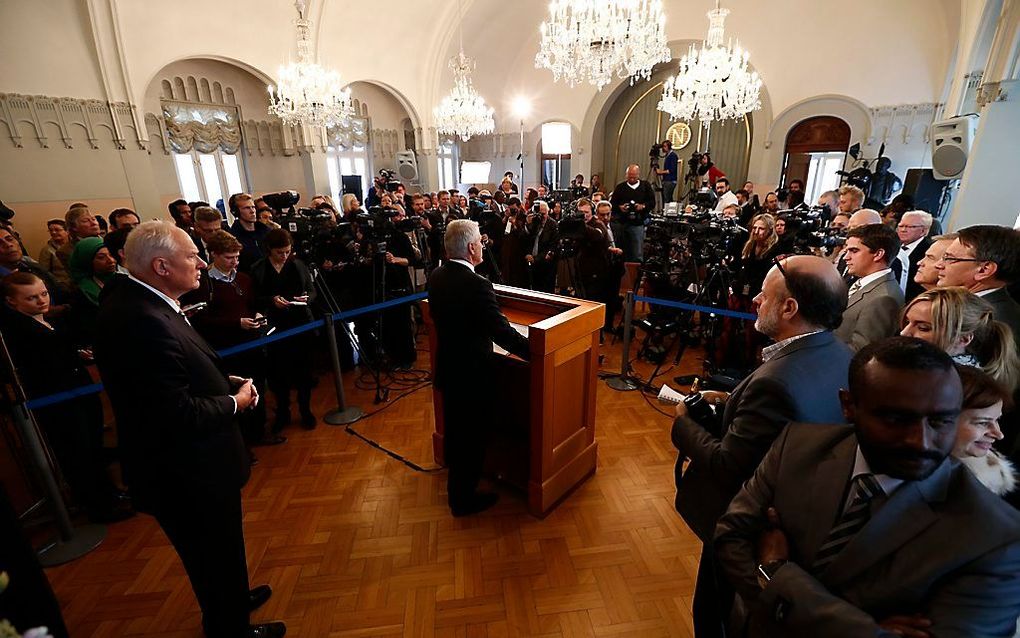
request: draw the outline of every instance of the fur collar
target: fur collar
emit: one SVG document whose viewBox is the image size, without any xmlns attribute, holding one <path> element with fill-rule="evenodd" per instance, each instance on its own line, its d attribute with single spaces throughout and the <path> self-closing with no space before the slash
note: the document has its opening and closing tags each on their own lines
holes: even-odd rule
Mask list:
<svg viewBox="0 0 1020 638">
<path fill-rule="evenodd" d="M 1010 493 L 1015 489 L 1017 481 L 1016 471 L 1010 461 L 1001 456 L 998 452 L 992 450 L 984 457 L 965 457 L 958 460 L 972 471 L 981 483 L 994 493 L 1001 496 Z"/>
</svg>

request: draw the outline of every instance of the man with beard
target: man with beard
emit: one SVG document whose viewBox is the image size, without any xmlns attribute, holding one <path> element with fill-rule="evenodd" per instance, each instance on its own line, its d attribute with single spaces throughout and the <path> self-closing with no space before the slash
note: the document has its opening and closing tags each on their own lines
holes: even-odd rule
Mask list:
<svg viewBox="0 0 1020 638">
<path fill-rule="evenodd" d="M 721 436 L 689 417 L 684 403 L 678 404 L 671 438 L 679 453 L 676 468 L 676 508 L 704 544 L 693 604 L 695 632 L 698 637 L 722 636 L 733 593 L 720 573 L 711 544 L 717 521 L 745 481 L 751 477 L 772 444 L 790 421 L 842 423 L 838 393 L 846 384 L 851 352 L 831 332 L 839 323 L 847 302 L 844 284 L 832 264 L 821 257 L 795 256 L 776 262 L 764 280 L 762 291 L 753 299 L 759 310 L 754 329 L 776 341 L 762 351 L 764 362 L 727 397 L 724 393 L 703 392 L 706 401 L 722 405 Z M 684 459 L 691 460 L 684 471 Z"/>
<path fill-rule="evenodd" d="M 1020 514 L 982 485 L 973 473 L 951 459 L 964 390 L 951 358 L 937 346 L 916 339 L 896 337 L 864 347 L 851 361 L 848 389 L 840 391 L 844 417 L 854 426 L 790 424 L 719 521 L 715 543 L 722 566 L 741 599 L 735 624 L 751 636 L 937 636 L 944 637 L 1014 636 L 1020 605 Z"/>
</svg>

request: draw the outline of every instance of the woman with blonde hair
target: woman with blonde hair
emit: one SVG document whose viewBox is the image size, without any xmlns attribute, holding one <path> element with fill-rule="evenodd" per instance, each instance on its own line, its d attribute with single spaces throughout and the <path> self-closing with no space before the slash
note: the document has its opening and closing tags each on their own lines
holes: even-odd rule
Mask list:
<svg viewBox="0 0 1020 638">
<path fill-rule="evenodd" d="M 355 213 L 361 208 L 360 203 L 356 195 L 352 193 L 347 193 L 342 196 L 341 201 L 341 206 L 343 221 L 351 222 Z"/>
<path fill-rule="evenodd" d="M 761 292 L 764 279 L 780 249 L 778 236 L 775 229 L 776 219 L 770 214 L 759 214 L 753 218 L 750 229 L 750 235 L 740 254 L 739 263 L 734 264 L 737 271 L 728 300 L 728 309 L 740 312 L 751 312 L 754 298 Z M 754 366 L 759 351 L 765 342 L 763 336 L 754 329 L 753 322 L 727 317 L 723 321 L 723 334 L 720 340 L 720 360 L 730 362 L 732 367 L 748 369 Z"/>
<path fill-rule="evenodd" d="M 1017 355 L 1014 336 L 1006 324 L 995 320 L 992 306 L 982 298 L 961 287 L 933 288 L 920 294 L 905 307 L 901 316 L 901 335 L 925 340 L 945 350 L 958 363 L 980 368 L 1012 392 L 1020 381 L 1020 359 Z"/>
</svg>

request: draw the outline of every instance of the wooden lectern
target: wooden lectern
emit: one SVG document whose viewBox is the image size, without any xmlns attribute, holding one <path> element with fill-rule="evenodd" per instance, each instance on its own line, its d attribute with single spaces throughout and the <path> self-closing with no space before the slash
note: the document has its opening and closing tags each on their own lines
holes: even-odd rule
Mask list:
<svg viewBox="0 0 1020 638">
<path fill-rule="evenodd" d="M 491 380 L 491 413 L 479 415 L 479 426 L 492 432 L 485 473 L 526 491 L 529 513 L 542 518 L 574 488 L 595 472 L 597 456 L 595 437 L 595 414 L 599 335 L 604 319 L 604 304 L 496 284 L 495 292 L 505 316 L 523 333 L 526 328 L 530 346 L 530 362 L 525 362 L 498 349 L 491 356 L 497 358 L 495 378 Z M 442 392 L 433 387 L 436 428 L 432 438 L 436 462 L 443 464 L 444 413 Z M 435 370 L 436 337 L 427 302 L 423 303 L 425 323 L 429 329 L 431 365 Z"/>
</svg>

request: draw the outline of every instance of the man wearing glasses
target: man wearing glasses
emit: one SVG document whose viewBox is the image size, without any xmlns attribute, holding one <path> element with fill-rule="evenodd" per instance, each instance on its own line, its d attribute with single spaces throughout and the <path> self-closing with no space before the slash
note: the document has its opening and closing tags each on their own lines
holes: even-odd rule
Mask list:
<svg viewBox="0 0 1020 638">
<path fill-rule="evenodd" d="M 923 291 L 922 286 L 914 281 L 918 266 L 928 248 L 932 243 L 928 236 L 932 221 L 932 217 L 928 212 L 918 210 L 904 213 L 896 229 L 901 245 L 898 258 L 902 266 L 899 272 L 899 285 L 904 294 L 907 303 Z"/>
<path fill-rule="evenodd" d="M 1016 281 L 1020 262 L 1020 232 L 1006 227 L 990 225 L 975 225 L 960 230 L 957 237 L 946 250 L 940 261 L 935 264 L 939 287 L 961 286 L 982 297 L 993 306 L 995 319 L 1010 326 L 1016 339 L 1020 334 L 1020 305 L 1009 294 L 1005 287 Z"/>
<path fill-rule="evenodd" d="M 761 292 L 754 299 L 758 314 L 753 328 L 776 342 L 762 350 L 764 363 L 730 393 L 702 392 L 705 401 L 722 406 L 720 428 L 696 421 L 688 415 L 685 403 L 678 404 L 671 438 L 679 453 L 676 468 L 676 509 L 704 544 L 692 609 L 695 631 L 698 638 L 723 636 L 734 592 L 719 569 L 712 543 L 716 524 L 743 483 L 751 477 L 774 441 L 790 421 L 814 423 L 844 423 L 838 393 L 846 386 L 851 352 L 831 331 L 838 326 L 847 303 L 846 287 L 831 261 L 816 256 L 795 256 L 776 261 L 764 280 Z"/>
</svg>

